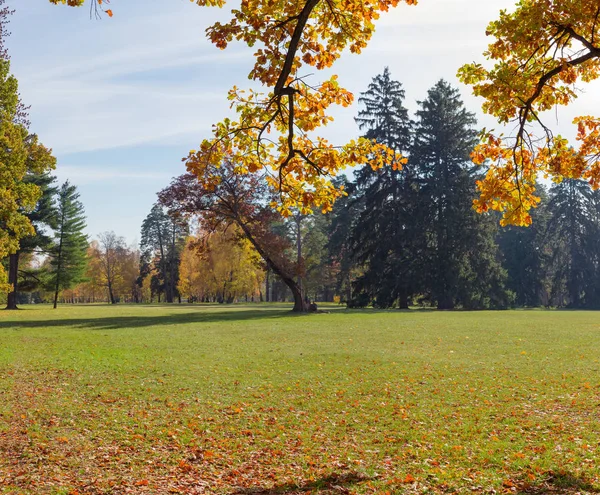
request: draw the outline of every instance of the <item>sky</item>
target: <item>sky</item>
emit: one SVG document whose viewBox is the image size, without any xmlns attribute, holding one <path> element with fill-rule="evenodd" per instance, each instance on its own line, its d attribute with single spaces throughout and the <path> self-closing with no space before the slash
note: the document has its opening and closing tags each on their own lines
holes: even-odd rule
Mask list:
<svg viewBox="0 0 600 495">
<path fill-rule="evenodd" d="M 250 86 L 247 76 L 253 64 L 252 51 L 238 43 L 221 52 L 205 38 L 204 30 L 213 22 L 227 20 L 227 5 L 236 6 L 238 0 L 230 0 L 223 10 L 199 7 L 188 0 L 112 0 L 113 18 L 90 19 L 89 7 L 73 8 L 52 5 L 46 0 L 7 0 L 16 11 L 10 26 L 11 36 L 8 43 L 12 61 L 11 70 L 18 79 L 23 102 L 30 106 L 31 129 L 45 145 L 52 148 L 58 162 L 55 174 L 61 182 L 67 179 L 78 186 L 87 216 L 87 232 L 91 238 L 111 229 L 131 243 L 138 242 L 141 223 L 155 201 L 157 192 L 168 185 L 171 178 L 186 172 L 182 158 L 210 134 L 211 125 L 228 114 L 227 90 L 234 86 Z M 406 89 L 406 106 L 412 111 L 441 77 L 460 88 L 467 107 L 478 115 L 481 126 L 494 127 L 493 121 L 479 112 L 481 102 L 456 80 L 457 69 L 465 63 L 484 60 L 482 54 L 490 40 L 485 35 L 486 26 L 503 9 L 511 9 L 515 0 L 420 0 L 418 7 L 402 5 L 382 16 L 369 46 L 359 55 L 346 54 L 333 66 L 341 85 L 358 95 L 386 65 Z M 322 135 L 340 145 L 359 135 L 354 119 L 359 107 L 333 111 L 335 120 Z M 575 114 L 590 113 L 600 105 L 598 91 L 561 114 L 558 126 L 567 125 Z M 325 76 L 317 73 L 311 77 L 315 84 Z"/>
</svg>

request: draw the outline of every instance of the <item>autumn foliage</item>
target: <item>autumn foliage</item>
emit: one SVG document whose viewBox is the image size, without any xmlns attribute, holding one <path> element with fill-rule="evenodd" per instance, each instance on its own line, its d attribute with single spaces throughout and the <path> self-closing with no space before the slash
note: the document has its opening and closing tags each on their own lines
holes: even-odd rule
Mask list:
<svg viewBox="0 0 600 495">
<path fill-rule="evenodd" d="M 588 83 L 598 78 L 600 66 L 599 24 L 600 6 L 596 0 L 539 0 L 520 2 L 513 13 L 502 11 L 499 19 L 489 25 L 487 34 L 495 38 L 484 55 L 495 64 L 491 69 L 476 63 L 464 66 L 458 74 L 462 81 L 473 86 L 475 94 L 484 98 L 483 111 L 496 117 L 500 124 L 510 126 L 508 135 L 485 131 L 482 141 L 472 154 L 476 163 L 490 163 L 487 177 L 477 185 L 482 196 L 475 203 L 480 212 L 491 209 L 503 212 L 505 224 L 527 225 L 531 223 L 530 209 L 538 204 L 539 198 L 535 192 L 535 181 L 540 175 L 558 182 L 565 178 L 586 179 L 595 187 L 600 186 L 600 168 L 597 160 L 600 150 L 599 119 L 589 116 L 577 117 L 574 122 L 577 127 L 576 145 L 560 135 L 555 135 L 544 121 L 543 112 L 572 103 L 578 95 L 576 83 Z"/>
<path fill-rule="evenodd" d="M 272 190 L 277 192 L 272 205 L 287 217 L 295 207 L 308 214 L 314 207 L 329 212 L 333 203 L 344 192 L 332 184 L 330 179 L 346 167 L 369 163 L 374 169 L 393 162 L 399 167 L 404 160 L 396 156 L 385 146 L 364 138 L 354 140 L 342 146 L 336 146 L 313 133 L 333 120 L 328 111 L 332 105 L 349 106 L 353 101 L 353 95 L 340 86 L 335 75 L 320 84 L 309 83 L 301 71 L 302 67 L 312 67 L 319 70 L 329 68 L 347 48 L 351 53 L 360 53 L 371 37 L 380 14 L 399 4 L 400 0 L 329 1 L 309 0 L 304 2 L 288 1 L 244 0 L 232 10 L 232 18 L 226 23 L 217 22 L 207 30 L 207 36 L 218 48 L 225 49 L 232 41 L 240 41 L 251 47 L 256 46 L 255 59 L 249 78 L 259 83 L 266 91 L 231 89 L 228 97 L 237 116 L 234 120 L 227 118 L 214 125 L 212 137 L 203 141 L 198 150 L 192 150 L 186 160 L 187 169 L 206 187 L 213 187 L 220 177 L 212 172 L 226 157 L 236 164 L 236 173 L 241 174 L 261 172 Z M 194 0 L 200 6 L 224 6 L 224 0 Z M 84 4 L 83 0 L 49 0 L 53 2 L 76 6 Z M 416 0 L 403 0 L 408 5 L 416 4 Z M 92 5 L 103 5 L 101 0 Z"/>
</svg>

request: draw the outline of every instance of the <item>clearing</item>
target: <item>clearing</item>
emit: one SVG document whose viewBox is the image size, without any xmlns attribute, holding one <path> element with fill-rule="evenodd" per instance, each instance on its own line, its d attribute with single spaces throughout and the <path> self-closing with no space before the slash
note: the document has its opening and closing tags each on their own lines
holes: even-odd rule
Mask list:
<svg viewBox="0 0 600 495">
<path fill-rule="evenodd" d="M 600 319 L 598 313 L 561 311 L 446 312 L 349 311 L 332 307 L 329 314 L 298 316 L 288 313 L 289 306 L 265 305 L 230 306 L 66 306 L 56 311 L 44 306 L 0 314 L 0 494 L 133 494 L 202 493 L 228 494 L 357 493 L 600 493 Z"/>
</svg>

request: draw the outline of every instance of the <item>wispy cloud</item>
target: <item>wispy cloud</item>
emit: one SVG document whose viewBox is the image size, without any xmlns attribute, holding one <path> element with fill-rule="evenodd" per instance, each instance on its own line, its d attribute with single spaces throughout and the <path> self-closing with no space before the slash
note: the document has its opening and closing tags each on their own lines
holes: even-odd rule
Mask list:
<svg viewBox="0 0 600 495">
<path fill-rule="evenodd" d="M 55 174 L 59 180 L 69 180 L 78 185 L 96 184 L 102 182 L 122 183 L 123 180 L 144 181 L 160 182 L 162 184 L 166 184 L 171 179 L 171 175 L 166 172 L 162 173 L 142 170 L 138 170 L 131 163 L 123 167 L 110 167 L 83 165 L 62 165 L 57 169 Z"/>
</svg>

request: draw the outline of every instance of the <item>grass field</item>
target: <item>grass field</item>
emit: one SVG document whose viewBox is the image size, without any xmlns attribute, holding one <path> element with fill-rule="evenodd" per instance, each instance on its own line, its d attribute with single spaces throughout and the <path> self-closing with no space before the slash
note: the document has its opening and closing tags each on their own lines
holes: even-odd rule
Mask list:
<svg viewBox="0 0 600 495">
<path fill-rule="evenodd" d="M 284 306 L 76 306 L 53 311 L 45 306 L 0 314 L 0 493 L 70 494 L 147 493 L 291 494 L 296 493 L 600 493 L 600 314 L 592 312 L 526 311 L 492 312 L 355 312 L 333 309 L 330 314 L 292 316 Z"/>
</svg>

